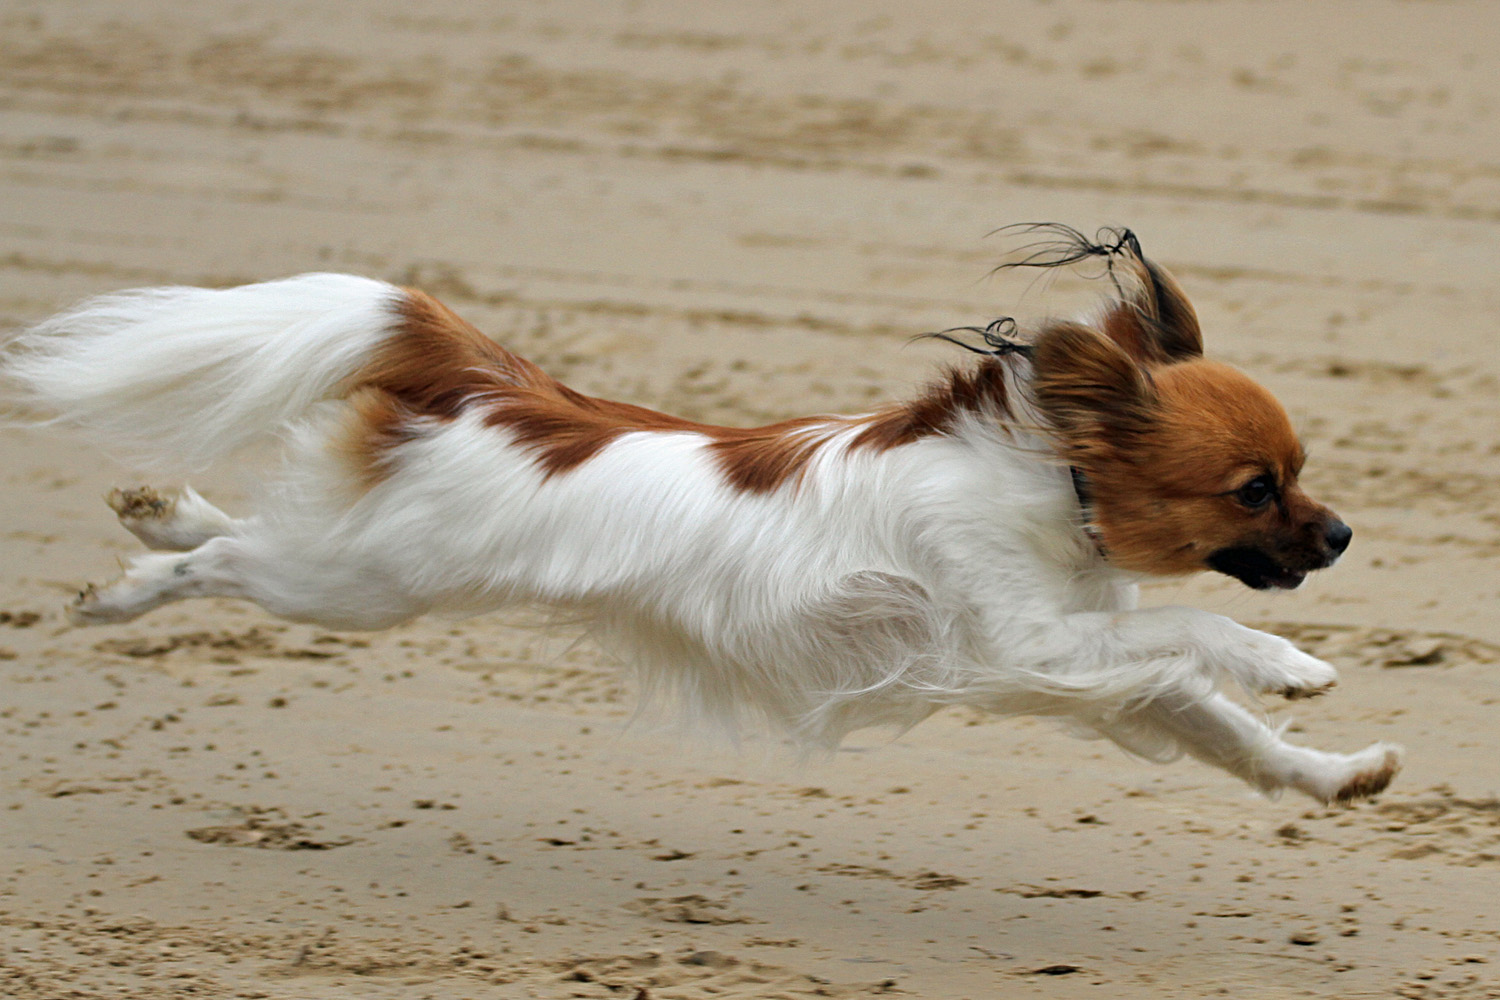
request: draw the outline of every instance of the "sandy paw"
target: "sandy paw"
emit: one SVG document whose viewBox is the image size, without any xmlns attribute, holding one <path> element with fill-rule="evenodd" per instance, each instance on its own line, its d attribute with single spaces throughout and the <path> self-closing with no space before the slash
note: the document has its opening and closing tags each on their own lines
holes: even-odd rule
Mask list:
<svg viewBox="0 0 1500 1000">
<path fill-rule="evenodd" d="M 87 584 L 64 610 L 68 622 L 76 626 L 85 626 L 125 622 L 137 616 L 107 599 L 110 587 L 101 589 L 92 584 Z"/>
<path fill-rule="evenodd" d="M 118 516 L 120 524 L 151 549 L 161 551 L 187 551 L 231 530 L 234 522 L 188 487 L 184 487 L 174 495 L 167 495 L 149 487 L 110 491 L 105 500 Z"/>
<path fill-rule="evenodd" d="M 1281 688 L 1273 692 L 1290 701 L 1309 699 L 1321 696 L 1334 688 L 1337 684 L 1337 678 L 1314 684 L 1290 686 Z"/>
<path fill-rule="evenodd" d="M 80 626 L 96 623 L 95 615 L 99 604 L 99 595 L 98 588 L 91 583 L 85 586 L 65 609 L 65 616 L 73 625 Z"/>
<path fill-rule="evenodd" d="M 1271 641 L 1261 654 L 1261 659 L 1251 675 L 1259 682 L 1253 685 L 1262 693 L 1275 694 L 1290 700 L 1300 700 L 1319 696 L 1331 690 L 1338 682 L 1337 671 L 1331 664 L 1303 652 L 1287 641 L 1278 637 L 1268 636 Z"/>
<path fill-rule="evenodd" d="M 114 489 L 106 496 L 106 502 L 122 521 L 136 521 L 163 520 L 171 516 L 175 502 L 149 487 L 128 490 Z"/>
<path fill-rule="evenodd" d="M 1385 790 L 1402 766 L 1402 752 L 1399 747 L 1388 744 L 1378 744 L 1365 753 L 1380 756 L 1378 760 L 1354 773 L 1331 797 L 1331 802 L 1348 803 L 1371 797 Z"/>
</svg>

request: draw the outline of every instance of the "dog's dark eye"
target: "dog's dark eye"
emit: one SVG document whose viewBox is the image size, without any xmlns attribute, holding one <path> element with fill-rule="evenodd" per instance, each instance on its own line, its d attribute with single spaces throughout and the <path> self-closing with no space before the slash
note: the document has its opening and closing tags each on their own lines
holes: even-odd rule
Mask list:
<svg viewBox="0 0 1500 1000">
<path fill-rule="evenodd" d="M 1261 476 L 1253 479 L 1240 488 L 1235 494 L 1237 500 L 1249 508 L 1256 509 L 1263 507 L 1275 496 L 1274 486 L 1268 477 Z"/>
</svg>

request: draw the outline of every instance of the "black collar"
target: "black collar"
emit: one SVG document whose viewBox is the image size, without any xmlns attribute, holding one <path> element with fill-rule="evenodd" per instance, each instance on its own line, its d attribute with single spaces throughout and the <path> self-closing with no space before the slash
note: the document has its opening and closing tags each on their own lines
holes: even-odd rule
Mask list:
<svg viewBox="0 0 1500 1000">
<path fill-rule="evenodd" d="M 1099 531 L 1093 522 L 1093 494 L 1091 485 L 1082 471 L 1077 466 L 1070 466 L 1069 470 L 1072 483 L 1079 507 L 1081 518 L 1081 528 L 1086 537 L 1090 540 L 1101 557 L 1106 559 L 1108 554 Z"/>
</svg>

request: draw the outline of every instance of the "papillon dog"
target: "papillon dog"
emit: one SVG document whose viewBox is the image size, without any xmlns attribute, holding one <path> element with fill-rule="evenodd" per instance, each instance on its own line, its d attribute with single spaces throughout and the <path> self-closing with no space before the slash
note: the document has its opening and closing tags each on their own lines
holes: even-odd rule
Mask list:
<svg viewBox="0 0 1500 1000">
<path fill-rule="evenodd" d="M 1061 718 L 1155 761 L 1186 753 L 1272 794 L 1289 787 L 1328 803 L 1381 792 L 1400 766 L 1400 748 L 1381 742 L 1349 755 L 1297 746 L 1225 693 L 1229 681 L 1253 695 L 1316 696 L 1335 683 L 1335 669 L 1280 638 L 1188 606 L 1138 608 L 1138 580 L 1216 570 L 1257 589 L 1293 588 L 1346 550 L 1352 531 L 1298 483 L 1305 454 L 1282 406 L 1246 373 L 1203 357 L 1199 319 L 1177 282 L 1122 228 L 1092 237 L 1049 223 L 1016 266 L 1058 267 L 1094 258 L 1113 288 L 1093 318 L 1018 326 L 1011 320 L 935 334 L 978 353 L 912 399 L 855 416 L 805 416 L 751 429 L 707 425 L 577 392 L 485 336 L 426 293 L 366 278 L 322 272 L 221 290 L 163 286 L 96 297 L 17 336 L 0 361 L 8 405 L 31 420 L 73 427 L 123 457 L 162 469 L 192 470 L 263 438 L 281 437 L 285 455 L 247 518 L 230 517 L 195 492 L 117 491 L 108 498 L 123 525 L 155 552 L 134 557 L 121 579 L 82 592 L 67 612 L 76 624 L 120 623 L 189 596 L 243 598 L 280 617 L 334 629 L 383 629 L 431 612 L 474 614 L 518 605 L 547 607 L 579 622 L 637 673 L 646 691 L 677 698 L 690 719 L 776 727 L 809 746 L 833 747 L 856 728 L 914 725 L 944 705 Z"/>
</svg>

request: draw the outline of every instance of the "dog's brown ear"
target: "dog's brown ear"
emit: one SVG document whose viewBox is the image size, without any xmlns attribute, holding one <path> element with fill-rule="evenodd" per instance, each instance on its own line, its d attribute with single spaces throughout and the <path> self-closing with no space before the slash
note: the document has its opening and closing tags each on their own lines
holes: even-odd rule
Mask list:
<svg viewBox="0 0 1500 1000">
<path fill-rule="evenodd" d="M 1199 357 L 1203 354 L 1202 333 L 1194 308 L 1170 273 L 1145 257 L 1133 236 L 1121 246 L 1120 255 L 1111 260 L 1111 268 L 1128 272 L 1128 282 L 1116 282 L 1122 289 L 1122 298 L 1107 311 L 1101 325 L 1105 334 L 1134 358 L 1145 363 L 1167 363 Z"/>
<path fill-rule="evenodd" d="M 1088 468 L 1093 459 L 1118 458 L 1130 453 L 1130 445 L 1149 432 L 1155 423 L 1155 393 L 1148 372 L 1115 340 L 1081 324 L 1058 322 L 1041 329 L 1034 342 L 1032 391 L 1040 411 L 1057 434 L 1065 459 Z"/>
<path fill-rule="evenodd" d="M 1144 364 L 1162 364 L 1202 356 L 1202 334 L 1195 311 L 1178 284 L 1166 270 L 1145 257 L 1136 235 L 1128 228 L 1103 227 L 1092 239 L 1068 225 L 1053 223 L 1023 223 L 999 230 L 1039 237 L 1021 248 L 1027 255 L 1000 266 L 1004 268 L 1027 267 L 1052 268 L 1067 266 L 1093 258 L 1102 259 L 1119 295 L 1100 324 L 1102 332 L 1136 360 Z"/>
</svg>

